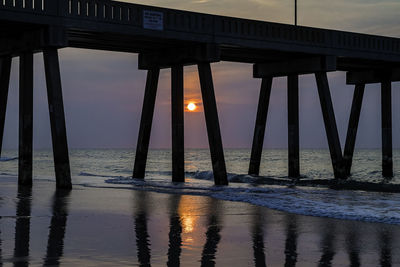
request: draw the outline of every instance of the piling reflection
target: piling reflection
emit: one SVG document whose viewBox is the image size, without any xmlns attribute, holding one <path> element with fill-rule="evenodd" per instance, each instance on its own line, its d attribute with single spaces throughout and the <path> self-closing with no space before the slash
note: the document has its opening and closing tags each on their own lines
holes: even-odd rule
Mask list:
<svg viewBox="0 0 400 267">
<path fill-rule="evenodd" d="M 335 253 L 335 250 L 334 245 L 336 233 L 335 232 L 335 226 L 333 223 L 329 223 L 321 226 L 322 238 L 321 242 L 322 254 L 320 261 L 318 266 L 323 267 L 328 267 L 332 265 L 332 261 L 334 257 Z"/>
<path fill-rule="evenodd" d="M 46 266 L 57 266 L 72 262 L 84 267 L 89 257 L 98 257 L 100 249 L 108 258 L 98 266 L 106 266 L 113 260 L 119 258 L 115 265 L 123 266 L 137 257 L 137 266 L 165 265 L 170 266 L 228 266 L 232 261 L 239 266 L 253 265 L 259 267 L 270 265 L 285 266 L 331 266 L 337 264 L 349 266 L 360 266 L 362 262 L 384 267 L 396 266 L 396 252 L 400 246 L 396 237 L 400 234 L 397 226 L 334 220 L 322 218 L 303 217 L 298 215 L 272 211 L 262 207 L 242 205 L 241 213 L 236 213 L 236 206 L 216 199 L 184 195 L 157 195 L 135 191 L 134 210 L 130 216 L 120 216 L 122 221 L 114 220 L 114 213 L 106 214 L 107 223 L 104 228 L 101 220 L 97 227 L 107 232 L 107 243 L 119 242 L 115 249 L 95 242 L 88 247 L 86 242 L 99 241 L 98 236 L 93 237 L 94 231 L 87 231 L 95 220 L 104 215 L 100 213 L 93 216 L 85 210 L 80 211 L 91 220 L 86 223 L 79 224 L 82 236 L 83 246 L 76 242 L 66 253 L 66 238 L 79 241 L 81 237 L 74 235 L 77 231 L 66 231 L 67 224 L 76 225 L 82 221 L 74 221 L 80 216 L 69 216 L 69 211 L 78 208 L 70 206 L 70 192 L 57 190 L 53 195 L 51 207 L 52 213 L 51 220 L 41 214 L 49 208 L 39 209 L 36 196 L 32 199 L 31 188 L 19 188 L 16 204 L 11 207 L 17 210 L 11 211 L 4 209 L 0 215 L 2 235 L 0 242 L 0 266 L 8 261 L 15 266 L 24 266 L 42 264 Z M 126 222 L 130 223 L 131 237 L 135 231 L 135 240 L 128 238 L 122 238 L 113 231 L 126 231 L 112 226 L 119 226 Z M 0 201 L 2 205 L 12 202 L 16 194 L 11 191 L 7 201 Z M 76 256 L 82 248 L 88 257 L 80 261 Z M 222 231 L 225 217 L 229 223 L 226 231 Z M 128 209 L 132 210 L 129 203 L 124 203 L 124 212 Z M 159 205 L 160 199 L 166 201 L 166 205 Z M 9 237 L 13 232 L 15 226 L 15 239 Z M 133 243 L 137 250 L 130 249 Z M 222 235 L 224 240 L 229 242 L 221 242 Z M 14 226 L 14 212 L 16 217 Z M 364 233 L 369 232 L 368 237 Z"/>
<path fill-rule="evenodd" d="M 3 259 L 2 254 L 3 256 L 2 247 L 2 242 L 1 233 L 1 229 L 0 232 L 0 267 L 4 266 L 3 265 Z"/>
<path fill-rule="evenodd" d="M 217 248 L 221 238 L 220 232 L 222 228 L 222 225 L 220 221 L 219 215 L 218 200 L 211 198 L 210 197 L 207 209 L 208 219 L 206 237 L 206 242 L 203 248 L 201 262 L 201 266 L 215 266 L 215 263 Z"/>
<path fill-rule="evenodd" d="M 15 237 L 14 256 L 14 266 L 22 267 L 23 266 L 29 266 L 30 227 L 31 206 L 32 196 L 32 191 L 30 187 L 21 187 L 21 185 L 18 189 L 17 201 L 16 214 Z"/>
<path fill-rule="evenodd" d="M 256 267 L 265 267 L 266 265 L 265 257 L 264 238 L 264 218 L 261 210 L 260 207 L 254 207 L 253 223 L 252 228 L 253 253 L 254 255 L 254 263 Z"/>
<path fill-rule="evenodd" d="M 297 229 L 297 216 L 292 214 L 285 215 L 286 219 L 286 227 L 287 235 L 285 245 L 285 267 L 289 267 L 296 266 L 297 260 L 297 240 L 298 236 Z"/>
<path fill-rule="evenodd" d="M 392 250 L 392 233 L 387 229 L 383 228 L 379 234 L 380 256 L 380 266 L 383 267 L 391 267 L 392 265 L 392 254 L 391 256 Z"/>
<path fill-rule="evenodd" d="M 137 258 L 140 266 L 144 267 L 151 266 L 151 252 L 150 247 L 149 236 L 147 226 L 147 203 L 148 201 L 146 192 L 137 192 L 135 202 L 134 202 L 137 207 L 135 213 L 134 217 L 135 227 L 136 240 L 137 254 Z"/>
<path fill-rule="evenodd" d="M 0 226 L 0 267 L 4 266 L 3 265 L 3 257 L 2 244 L 3 246 L 2 241 L 2 236 L 1 227 L 1 223 Z M 0 203 L 0 209 L 1 207 L 1 201 Z M 1 216 L 0 218 L 0 224 L 1 222 Z"/>
<path fill-rule="evenodd" d="M 182 225 L 180 216 L 178 210 L 179 204 L 181 200 L 181 195 L 171 195 L 170 198 L 170 225 L 169 238 L 168 257 L 167 266 L 176 267 L 180 266 L 180 257 L 182 249 Z"/>
<path fill-rule="evenodd" d="M 360 266 L 360 262 L 359 247 L 359 233 L 357 228 L 352 225 L 351 225 L 347 233 L 346 238 L 346 246 L 349 257 L 351 267 L 355 267 Z"/>
<path fill-rule="evenodd" d="M 53 198 L 52 216 L 49 230 L 47 247 L 46 256 L 44 259 L 44 266 L 60 266 L 60 259 L 63 255 L 64 244 L 64 240 L 66 229 L 68 213 L 68 209 L 70 190 L 57 190 L 54 195 Z"/>
</svg>

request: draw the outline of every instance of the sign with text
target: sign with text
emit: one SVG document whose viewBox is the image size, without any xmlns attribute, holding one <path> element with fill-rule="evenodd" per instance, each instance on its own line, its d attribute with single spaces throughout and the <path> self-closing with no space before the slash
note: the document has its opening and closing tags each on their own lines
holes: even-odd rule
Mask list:
<svg viewBox="0 0 400 267">
<path fill-rule="evenodd" d="M 163 30 L 164 28 L 163 17 L 163 13 L 161 12 L 145 10 L 143 12 L 143 28 L 147 29 L 158 30 Z"/>
</svg>

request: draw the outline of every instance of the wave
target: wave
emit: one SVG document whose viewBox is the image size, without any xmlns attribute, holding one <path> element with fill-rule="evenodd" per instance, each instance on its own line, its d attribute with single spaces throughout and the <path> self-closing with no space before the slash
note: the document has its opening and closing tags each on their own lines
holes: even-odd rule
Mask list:
<svg viewBox="0 0 400 267">
<path fill-rule="evenodd" d="M 112 175 L 98 174 L 86 172 L 80 172 L 78 176 L 86 176 L 91 177 L 108 178 L 129 178 L 129 177 L 117 175 Z"/>
<path fill-rule="evenodd" d="M 0 176 L 8 176 L 6 177 L 14 176 L 18 176 L 18 174 L 14 173 L 10 173 L 2 172 L 1 171 Z"/>
<path fill-rule="evenodd" d="M 132 185 L 129 189 L 164 193 L 194 195 L 214 197 L 222 200 L 244 202 L 277 210 L 287 212 L 303 215 L 325 217 L 340 219 L 355 220 L 379 223 L 400 224 L 400 197 L 396 194 L 383 194 L 375 192 L 355 191 L 340 191 L 340 197 L 338 197 L 338 191 L 326 188 L 292 187 L 275 185 L 261 186 L 244 186 L 240 187 L 234 186 L 213 186 L 210 184 L 189 183 L 183 184 L 173 184 L 175 183 L 126 178 L 106 179 L 107 184 Z M 202 173 L 202 178 L 207 178 L 208 174 Z"/>
<path fill-rule="evenodd" d="M 1 162 L 13 161 L 18 159 L 18 157 L 1 157 L 0 159 L 0 163 Z"/>
</svg>

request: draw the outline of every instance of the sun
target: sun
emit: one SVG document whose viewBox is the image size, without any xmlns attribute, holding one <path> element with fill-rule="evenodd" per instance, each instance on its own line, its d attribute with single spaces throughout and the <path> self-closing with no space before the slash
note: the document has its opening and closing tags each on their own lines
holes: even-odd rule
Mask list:
<svg viewBox="0 0 400 267">
<path fill-rule="evenodd" d="M 187 109 L 190 111 L 193 111 L 197 109 L 197 107 L 195 103 L 191 102 L 187 105 Z"/>
</svg>

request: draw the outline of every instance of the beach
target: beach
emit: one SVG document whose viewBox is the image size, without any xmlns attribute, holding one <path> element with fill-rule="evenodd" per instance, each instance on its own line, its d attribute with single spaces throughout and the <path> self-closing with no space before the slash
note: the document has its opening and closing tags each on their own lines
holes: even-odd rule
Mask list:
<svg viewBox="0 0 400 267">
<path fill-rule="evenodd" d="M 143 190 L 134 186 L 130 188 L 105 185 L 74 185 L 73 191 L 56 191 L 54 181 L 36 180 L 32 189 L 18 188 L 15 177 L 2 177 L 0 181 L 1 200 L 0 205 L 0 231 L 1 260 L 4 265 L 33 266 L 41 265 L 52 266 L 215 266 L 393 266 L 399 265 L 400 229 L 395 225 L 297 215 L 274 210 L 241 202 L 225 201 L 203 196 L 158 193 Z"/>
</svg>

